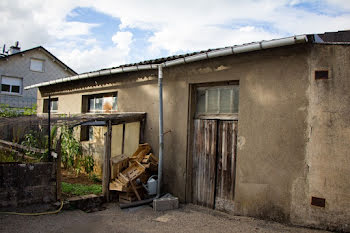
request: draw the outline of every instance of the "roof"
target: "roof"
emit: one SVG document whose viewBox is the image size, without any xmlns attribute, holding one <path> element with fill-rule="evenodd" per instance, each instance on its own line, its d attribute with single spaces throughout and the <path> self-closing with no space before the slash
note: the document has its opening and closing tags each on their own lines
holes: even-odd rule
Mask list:
<svg viewBox="0 0 350 233">
<path fill-rule="evenodd" d="M 350 38 L 350 30 L 348 31 L 332 32 L 328 32 L 324 34 L 306 34 L 283 38 L 249 43 L 244 44 L 212 49 L 196 52 L 178 55 L 143 61 L 136 63 L 126 64 L 115 67 L 97 70 L 97 71 L 88 72 L 73 76 L 36 84 L 24 88 L 27 89 L 52 85 L 82 79 L 84 79 L 120 73 L 144 70 L 157 69 L 160 64 L 163 67 L 167 67 L 207 59 L 215 58 L 215 57 L 231 55 L 241 53 L 280 47 L 300 43 L 305 43 L 309 42 L 318 43 L 343 42 L 350 41 L 345 39 Z M 342 36 L 337 36 L 337 34 L 342 34 Z"/>
<path fill-rule="evenodd" d="M 50 52 L 48 50 L 41 46 L 38 46 L 33 48 L 21 51 L 13 54 L 1 56 L 0 58 L 0 62 L 2 60 L 8 59 L 10 57 L 16 56 L 22 54 L 26 54 L 24 53 L 29 52 L 35 50 L 43 51 L 45 53 L 49 56 L 53 58 L 55 61 L 59 63 L 74 75 L 75 75 L 79 74 L 76 72 L 64 63 Z"/>
</svg>

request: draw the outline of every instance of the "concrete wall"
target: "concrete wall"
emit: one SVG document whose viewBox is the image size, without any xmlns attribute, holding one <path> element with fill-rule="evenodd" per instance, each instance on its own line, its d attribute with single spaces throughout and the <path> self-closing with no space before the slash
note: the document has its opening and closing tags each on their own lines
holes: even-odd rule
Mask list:
<svg viewBox="0 0 350 233">
<path fill-rule="evenodd" d="M 47 162 L 43 163 L 24 164 L 16 163 L 0 163 L 0 207 L 14 207 L 38 203 L 51 203 L 56 201 L 56 163 Z"/>
<path fill-rule="evenodd" d="M 11 56 L 6 59 L 0 59 L 0 76 L 7 76 L 21 78 L 23 79 L 22 95 L 15 95 L 3 93 L 2 94 L 0 90 L 0 104 L 8 104 L 13 107 L 30 107 L 36 103 L 37 92 L 37 88 L 28 90 L 23 90 L 23 87 L 31 85 L 38 83 L 57 79 L 73 75 L 72 73 L 65 69 L 59 64 L 55 62 L 42 51 L 35 49 L 22 54 L 16 55 Z M 44 72 L 36 72 L 30 70 L 30 58 L 35 58 L 44 60 Z"/>
<path fill-rule="evenodd" d="M 303 174 L 293 182 L 292 199 L 291 219 L 293 223 L 303 225 L 320 227 L 333 230 L 337 230 L 350 231 L 350 162 L 349 149 L 350 127 L 350 96 L 349 92 L 350 86 L 350 46 L 315 45 L 309 60 L 310 68 L 309 80 L 310 84 L 308 92 L 310 101 L 307 120 L 308 126 L 307 137 L 306 154 Z M 329 80 L 315 80 L 314 75 L 315 70 L 329 70 Z M 311 197 L 325 198 L 325 208 L 311 205 Z"/>
<path fill-rule="evenodd" d="M 315 109 L 310 74 L 315 54 L 311 53 L 312 45 L 304 44 L 213 59 L 164 69 L 164 130 L 172 132 L 165 134 L 164 169 L 164 188 L 179 197 L 182 201 L 191 199 L 191 185 L 190 181 L 191 163 L 191 151 L 188 147 L 192 119 L 188 120 L 191 111 L 190 98 L 190 89 L 193 84 L 233 81 L 239 81 L 240 93 L 238 132 L 238 142 L 235 202 L 235 214 L 267 218 L 280 221 L 290 221 L 292 212 L 294 222 L 300 224 L 303 220 L 297 221 L 297 215 L 302 219 L 304 215 L 295 210 L 300 203 L 295 202 L 306 186 L 301 182 L 305 177 L 308 160 L 313 147 L 309 140 L 311 114 L 319 114 Z M 41 88 L 40 96 L 50 93 L 59 96 L 59 113 L 81 113 L 82 94 L 118 91 L 118 107 L 121 112 L 147 111 L 145 134 L 145 141 L 151 145 L 156 155 L 158 153 L 158 101 L 157 70 L 120 74 L 53 86 Z M 347 146 L 339 142 L 340 148 L 337 153 L 345 153 Z M 338 90 L 337 95 L 338 101 L 345 95 L 349 96 L 346 92 Z M 335 55 L 326 51 L 323 59 Z M 316 177 L 320 170 L 316 169 L 314 173 Z M 337 174 L 332 179 L 341 179 Z M 309 203 L 309 197 L 302 198 Z M 343 157 L 339 161 L 348 161 Z M 338 211 L 343 212 L 339 206 Z M 339 128 L 345 125 L 339 124 Z M 339 65 L 338 70 L 343 66 Z"/>
</svg>

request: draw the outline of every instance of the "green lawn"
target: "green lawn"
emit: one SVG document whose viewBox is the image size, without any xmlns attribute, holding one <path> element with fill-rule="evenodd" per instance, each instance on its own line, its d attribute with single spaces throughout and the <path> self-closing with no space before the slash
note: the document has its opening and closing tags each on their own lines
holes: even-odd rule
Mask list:
<svg viewBox="0 0 350 233">
<path fill-rule="evenodd" d="M 89 194 L 98 194 L 102 193 L 102 186 L 100 185 L 95 184 L 91 185 L 75 184 L 68 183 L 64 182 L 62 182 L 62 193 L 71 196 L 79 196 Z"/>
</svg>

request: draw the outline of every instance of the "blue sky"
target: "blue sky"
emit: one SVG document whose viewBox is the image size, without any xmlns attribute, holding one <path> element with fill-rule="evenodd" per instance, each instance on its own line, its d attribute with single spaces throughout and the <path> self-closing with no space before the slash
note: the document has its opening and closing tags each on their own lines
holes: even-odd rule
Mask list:
<svg viewBox="0 0 350 233">
<path fill-rule="evenodd" d="M 106 0 L 63 0 L 59 1 L 37 0 L 28 0 L 24 2 L 19 0 L 2 0 L 0 4 L 0 18 L 3 22 L 0 26 L 0 30 L 12 33 L 3 33 L 0 37 L 2 43 L 8 46 L 19 40 L 22 50 L 41 45 L 47 48 L 64 62 L 78 72 L 86 72 L 154 58 L 201 50 L 276 38 L 299 34 L 320 33 L 324 32 L 350 29 L 350 0 L 314 0 L 310 1 L 298 0 L 247 0 L 243 1 L 227 0 L 221 0 L 211 1 L 207 0 L 177 1 L 151 0 L 147 1 L 133 0 L 126 1 Z"/>
</svg>

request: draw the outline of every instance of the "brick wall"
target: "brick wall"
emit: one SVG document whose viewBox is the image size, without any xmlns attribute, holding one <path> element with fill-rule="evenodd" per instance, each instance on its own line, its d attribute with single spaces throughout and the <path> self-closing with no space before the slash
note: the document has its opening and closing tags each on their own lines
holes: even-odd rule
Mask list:
<svg viewBox="0 0 350 233">
<path fill-rule="evenodd" d="M 27 164 L 15 163 L 0 163 L 0 207 L 7 207 L 14 206 L 14 207 L 37 203 L 48 203 L 56 201 L 56 195 L 57 191 L 56 186 L 56 166 L 55 162 L 44 162 L 40 163 Z"/>
</svg>

